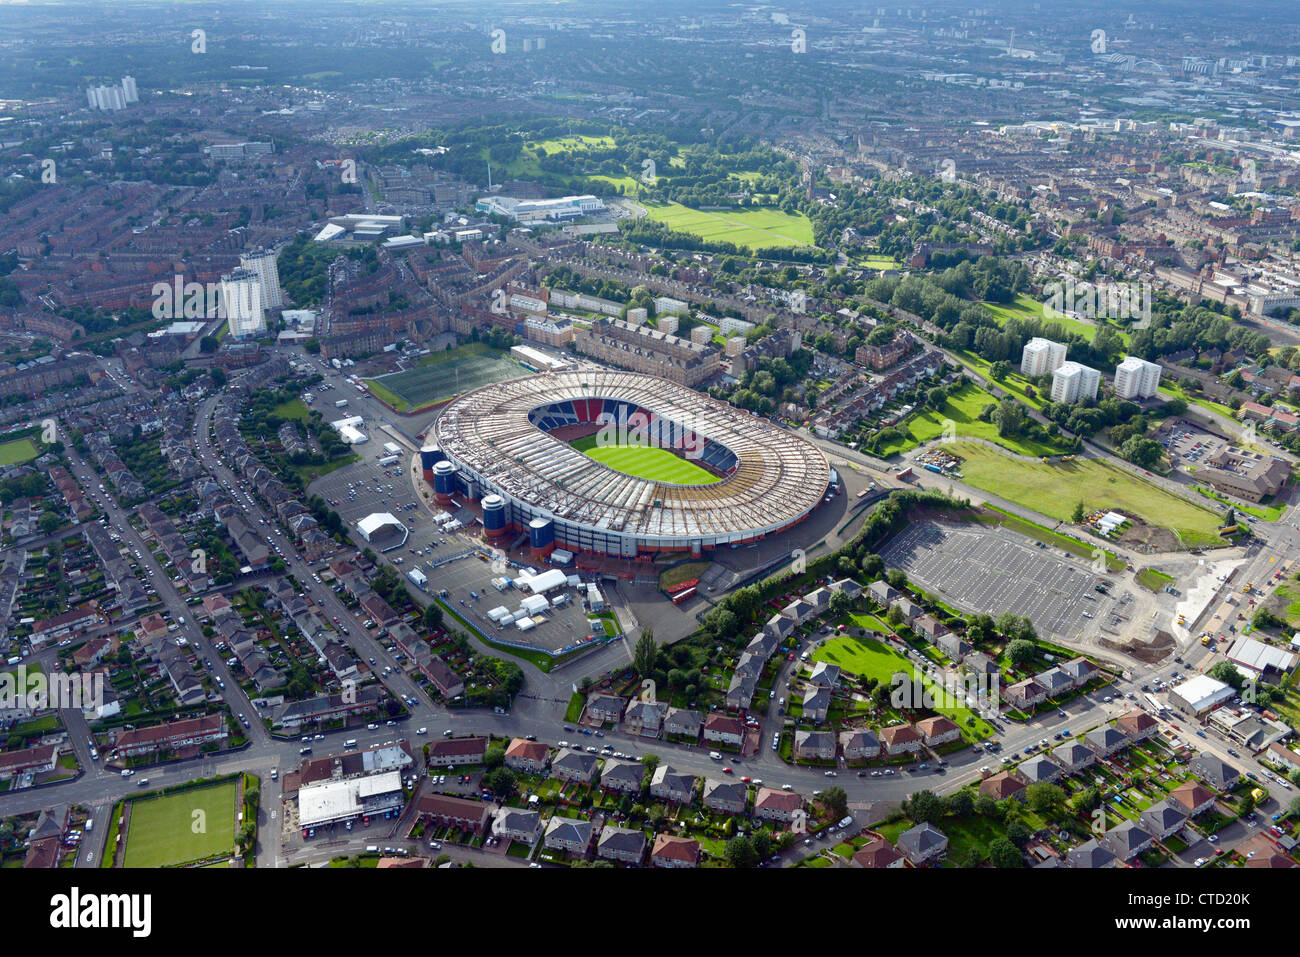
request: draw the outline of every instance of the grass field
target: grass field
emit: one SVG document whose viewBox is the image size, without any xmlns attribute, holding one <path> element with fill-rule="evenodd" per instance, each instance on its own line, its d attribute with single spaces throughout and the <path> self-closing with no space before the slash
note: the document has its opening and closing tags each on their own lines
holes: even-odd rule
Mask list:
<svg viewBox="0 0 1300 957">
<path fill-rule="evenodd" d="M 755 209 L 708 212 L 689 208 L 676 203 L 664 205 L 647 205 L 649 217 L 668 226 L 674 230 L 691 234 L 712 242 L 727 242 L 753 250 L 811 245 L 813 240 L 813 229 L 811 221 L 801 214 L 792 216 L 775 209 Z"/>
<path fill-rule="evenodd" d="M 982 304 L 989 310 L 1000 323 L 1004 324 L 1011 318 L 1034 319 L 1058 325 L 1070 333 L 1080 334 L 1090 342 L 1094 339 L 1099 326 L 1093 323 L 1060 316 L 1049 318 L 1045 315 L 1043 303 L 1030 296 L 1021 292 L 1012 304 L 1006 305 L 986 301 Z M 1112 330 L 1119 334 L 1127 345 L 1130 337 L 1128 333 L 1117 326 L 1111 325 Z"/>
<path fill-rule="evenodd" d="M 965 459 L 961 468 L 967 483 L 1060 521 L 1070 521 L 1076 502 L 1083 501 L 1088 508 L 1112 509 L 1140 519 L 1151 526 L 1168 528 L 1176 532 L 1187 546 L 1218 542 L 1219 516 L 1106 463 L 1091 459 L 1046 463 L 1017 460 L 977 444 L 957 442 L 949 450 Z"/>
<path fill-rule="evenodd" d="M 459 354 L 431 364 L 424 364 L 412 369 L 365 380 L 372 393 L 401 412 L 420 408 L 491 383 L 517 378 L 525 374 L 524 370 L 515 362 L 498 353 L 490 351 L 477 354 Z M 428 357 L 434 360 L 442 355 Z"/>
<path fill-rule="evenodd" d="M 1037 389 L 1028 379 L 1013 370 L 1003 380 L 993 380 L 997 387 L 1036 409 L 1040 409 L 1050 398 L 1050 393 Z M 969 352 L 958 352 L 957 356 L 962 364 L 986 378 L 991 379 L 990 370 L 992 364 Z M 1034 388 L 1035 394 L 1031 397 L 1028 392 L 1028 388 Z"/>
<path fill-rule="evenodd" d="M 171 866 L 205 859 L 234 851 L 236 815 L 236 783 L 232 780 L 167 796 L 132 800 L 124 867 L 147 868 Z M 204 829 L 199 833 L 194 832 L 201 822 Z M 195 811 L 203 811 L 201 818 Z"/>
<path fill-rule="evenodd" d="M 1175 578 L 1154 568 L 1145 568 L 1137 573 L 1136 578 L 1143 587 L 1152 592 L 1159 593 L 1164 587 L 1173 583 Z"/>
<path fill-rule="evenodd" d="M 286 419 L 305 420 L 308 418 L 309 411 L 305 403 L 299 398 L 295 398 L 279 405 L 274 408 L 274 413 Z"/>
<path fill-rule="evenodd" d="M 690 461 L 683 459 L 666 449 L 625 445 L 597 446 L 597 436 L 589 436 L 575 441 L 569 444 L 596 461 L 621 473 L 653 481 L 684 485 L 712 484 L 721 481 L 718 477 Z"/>
<path fill-rule="evenodd" d="M 896 428 L 906 432 L 906 437 L 877 447 L 875 454 L 885 458 L 912 449 L 923 443 L 944 436 L 945 420 L 951 420 L 957 438 L 979 438 L 993 442 L 1019 454 L 1039 457 L 1061 454 L 1064 448 L 1033 440 L 1001 437 L 994 423 L 979 420 L 979 413 L 985 405 L 996 404 L 997 400 L 985 390 L 974 384 L 967 384 L 951 393 L 942 411 L 930 409 L 915 415 Z"/>
<path fill-rule="evenodd" d="M 824 661 L 839 665 L 841 669 L 864 678 L 874 678 L 887 687 L 892 687 L 892 676 L 899 671 L 915 677 L 920 677 L 910 662 L 884 644 L 873 639 L 839 636 L 823 643 L 811 656 L 813 661 Z M 965 736 L 978 740 L 990 736 L 994 729 L 983 719 L 978 717 L 967 707 L 963 705 L 954 707 L 938 707 L 938 712 L 946 715 L 959 724 Z M 934 687 L 937 701 L 947 696 L 941 687 Z M 928 688 L 934 685 L 928 678 L 922 678 Z M 971 718 L 975 722 L 970 725 L 966 724 Z"/>
<path fill-rule="evenodd" d="M 40 454 L 30 438 L 22 438 L 0 444 L 0 466 L 7 466 L 21 463 L 35 459 Z"/>
</svg>

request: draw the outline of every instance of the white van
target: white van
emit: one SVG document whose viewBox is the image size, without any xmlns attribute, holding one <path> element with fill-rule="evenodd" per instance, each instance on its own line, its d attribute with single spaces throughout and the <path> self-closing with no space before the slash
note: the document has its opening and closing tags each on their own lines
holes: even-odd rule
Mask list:
<svg viewBox="0 0 1300 957">
<path fill-rule="evenodd" d="M 357 739 L 349 739 L 344 742 L 344 748 L 352 748 L 357 746 Z"/>
<path fill-rule="evenodd" d="M 722 755 L 716 751 L 709 752 L 709 756 L 712 760 L 719 761 L 722 759 Z"/>
<path fill-rule="evenodd" d="M 427 727 L 422 727 L 417 730 L 417 735 L 423 735 L 427 734 Z"/>
</svg>

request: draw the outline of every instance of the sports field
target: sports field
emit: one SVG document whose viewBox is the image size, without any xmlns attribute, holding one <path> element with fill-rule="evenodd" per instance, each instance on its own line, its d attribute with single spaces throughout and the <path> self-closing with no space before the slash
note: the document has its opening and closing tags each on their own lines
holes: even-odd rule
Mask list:
<svg viewBox="0 0 1300 957">
<path fill-rule="evenodd" d="M 998 403 L 991 394 L 975 385 L 968 383 L 950 395 L 942 410 L 928 409 L 913 416 L 895 428 L 905 433 L 905 437 L 877 446 L 875 454 L 884 458 L 909 450 L 923 443 L 943 436 L 947 421 L 951 421 L 955 438 L 980 438 L 996 443 L 1018 454 L 1040 457 L 1059 454 L 1066 450 L 1061 447 L 1027 438 L 1008 438 L 999 435 L 995 424 L 979 420 L 979 413 L 985 405 Z"/>
<path fill-rule="evenodd" d="M 570 445 L 596 461 L 618 472 L 647 480 L 684 485 L 716 484 L 720 479 L 705 469 L 665 449 L 630 445 L 597 446 L 598 436 L 589 436 L 573 441 Z"/>
<path fill-rule="evenodd" d="M 1087 508 L 1113 509 L 1138 518 L 1150 526 L 1174 530 L 1187 546 L 1218 542 L 1219 516 L 1120 469 L 1095 459 L 1080 459 L 1047 463 L 1016 459 L 978 444 L 957 442 L 948 449 L 964 459 L 961 468 L 965 482 L 1057 520 L 1070 522 L 1076 502 L 1083 501 Z"/>
<path fill-rule="evenodd" d="M 365 381 L 374 395 L 393 406 L 399 413 L 421 408 L 488 384 L 521 377 L 527 373 L 518 364 L 499 353 L 489 352 L 481 354 L 457 357 L 454 361 L 446 361 L 432 365 L 423 365 L 403 372 L 393 373 Z"/>
<path fill-rule="evenodd" d="M 231 780 L 162 797 L 147 797 L 131 801 L 124 867 L 138 868 L 174 866 L 234 852 L 235 842 L 236 806 L 236 781 Z"/>
<path fill-rule="evenodd" d="M 22 438 L 0 444 L 0 467 L 22 463 L 36 458 L 39 453 L 33 442 L 28 438 Z"/>
<path fill-rule="evenodd" d="M 813 243 L 813 229 L 811 221 L 801 214 L 790 215 L 776 209 L 769 208 L 710 212 L 692 209 L 676 203 L 663 205 L 646 205 L 649 217 L 668 226 L 674 230 L 691 234 L 712 242 L 727 242 L 753 250 L 809 245 Z"/>
</svg>

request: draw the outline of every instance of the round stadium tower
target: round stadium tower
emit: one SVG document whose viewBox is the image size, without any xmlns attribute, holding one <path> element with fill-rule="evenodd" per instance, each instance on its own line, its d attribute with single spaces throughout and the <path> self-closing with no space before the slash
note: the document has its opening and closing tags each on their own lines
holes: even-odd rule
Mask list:
<svg viewBox="0 0 1300 957">
<path fill-rule="evenodd" d="M 757 417 L 655 376 L 610 370 L 582 369 L 536 375 L 481 387 L 454 400 L 443 408 L 429 436 L 443 458 L 432 470 L 438 498 L 491 496 L 493 537 L 502 535 L 502 504 L 505 527 L 528 533 L 535 518 L 550 523 L 551 532 L 533 548 L 553 546 L 626 558 L 666 551 L 699 552 L 706 548 L 750 541 L 781 531 L 803 520 L 820 502 L 831 479 L 828 461 L 816 446 Z M 597 454 L 611 446 L 657 449 L 657 459 L 612 467 L 581 451 L 579 445 Z"/>
</svg>

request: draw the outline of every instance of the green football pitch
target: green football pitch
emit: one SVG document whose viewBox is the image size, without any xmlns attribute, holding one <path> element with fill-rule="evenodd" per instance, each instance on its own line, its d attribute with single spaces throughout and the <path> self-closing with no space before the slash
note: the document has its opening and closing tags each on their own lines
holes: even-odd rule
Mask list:
<svg viewBox="0 0 1300 957">
<path fill-rule="evenodd" d="M 423 407 L 492 383 L 521 377 L 528 372 L 515 362 L 496 353 L 464 356 L 452 362 L 418 366 L 412 369 L 366 380 L 378 397 L 389 401 L 400 412 Z"/>
<path fill-rule="evenodd" d="M 236 808 L 236 784 L 233 780 L 165 796 L 132 800 L 124 865 L 129 868 L 153 868 L 183 864 L 233 852 L 235 843 Z"/>
<path fill-rule="evenodd" d="M 569 444 L 593 459 L 618 472 L 647 480 L 684 485 L 716 484 L 720 479 L 705 469 L 665 449 L 627 445 L 597 446 L 597 436 L 588 436 L 574 441 Z"/>
</svg>

